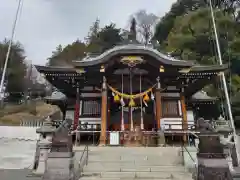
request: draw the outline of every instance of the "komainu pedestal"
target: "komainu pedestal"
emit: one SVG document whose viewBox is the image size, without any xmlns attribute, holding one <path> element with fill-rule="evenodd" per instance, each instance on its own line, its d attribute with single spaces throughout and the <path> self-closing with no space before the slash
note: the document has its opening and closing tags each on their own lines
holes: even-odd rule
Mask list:
<svg viewBox="0 0 240 180">
<path fill-rule="evenodd" d="M 200 135 L 199 138 L 199 151 L 197 155 L 198 161 L 198 171 L 196 179 L 199 180 L 231 180 L 233 179 L 229 169 L 229 166 L 227 161 L 225 158 L 223 146 L 220 142 L 220 139 L 218 135 L 210 134 L 206 134 L 204 135 Z"/>
</svg>

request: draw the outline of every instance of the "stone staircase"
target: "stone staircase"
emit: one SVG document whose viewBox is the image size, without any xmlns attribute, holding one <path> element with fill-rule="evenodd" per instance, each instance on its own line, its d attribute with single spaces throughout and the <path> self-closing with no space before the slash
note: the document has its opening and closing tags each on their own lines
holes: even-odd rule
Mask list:
<svg viewBox="0 0 240 180">
<path fill-rule="evenodd" d="M 182 158 L 179 152 L 181 148 L 173 147 L 110 147 L 89 147 L 89 158 L 88 165 L 84 167 L 82 175 L 80 179 L 83 180 L 93 180 L 97 179 L 104 180 L 115 180 L 122 179 L 127 180 L 138 179 L 147 180 L 154 179 L 165 180 L 170 179 L 183 180 L 191 180 L 192 178 L 191 174 L 183 167 L 182 162 Z"/>
</svg>

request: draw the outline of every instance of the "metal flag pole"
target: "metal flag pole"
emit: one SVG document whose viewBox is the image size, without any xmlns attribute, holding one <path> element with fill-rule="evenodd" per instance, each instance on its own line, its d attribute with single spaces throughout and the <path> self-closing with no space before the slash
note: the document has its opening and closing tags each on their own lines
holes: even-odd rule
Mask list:
<svg viewBox="0 0 240 180">
<path fill-rule="evenodd" d="M 237 153 L 237 160 L 239 163 L 240 158 L 239 157 L 238 137 L 237 136 L 235 127 L 232 113 L 230 101 L 229 97 L 227 84 L 226 81 L 225 74 L 223 73 L 221 73 L 221 78 L 223 83 L 223 87 L 226 99 L 228 112 L 231 125 L 231 126 L 233 130 L 233 134 L 234 138 L 235 146 Z M 220 66 L 221 65 L 223 64 L 222 59 L 222 57 L 219 43 L 218 34 L 217 32 L 215 18 L 213 9 L 212 4 L 212 0 L 209 0 L 210 4 L 211 15 L 213 26 L 216 42 L 218 57 Z"/>
<path fill-rule="evenodd" d="M 23 0 L 19 0 L 18 3 L 17 9 L 13 25 L 12 30 L 11 37 L 8 45 L 8 49 L 6 55 L 5 61 L 2 73 L 1 81 L 0 86 L 0 91 L 1 97 L 0 97 L 1 99 L 0 100 L 3 105 L 4 96 L 2 97 L 3 93 L 4 94 L 3 90 L 4 84 L 6 73 L 8 62 L 10 54 L 13 41 L 14 36 L 15 34 L 16 26 L 19 15 L 20 9 L 21 9 L 22 1 Z"/>
</svg>

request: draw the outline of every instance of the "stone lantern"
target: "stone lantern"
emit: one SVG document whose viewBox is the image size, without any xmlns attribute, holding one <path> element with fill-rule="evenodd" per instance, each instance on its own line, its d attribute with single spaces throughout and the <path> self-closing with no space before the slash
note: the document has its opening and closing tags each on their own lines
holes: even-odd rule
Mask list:
<svg viewBox="0 0 240 180">
<path fill-rule="evenodd" d="M 55 132 L 56 128 L 53 126 L 50 118 L 48 118 L 43 124 L 43 126 L 42 126 L 36 130 L 37 131 L 35 132 L 40 134 L 40 140 L 43 139 L 47 139 L 48 141 L 52 141 L 53 133 Z"/>
<path fill-rule="evenodd" d="M 199 139 L 199 143 L 197 157 L 198 166 L 196 174 L 196 179 L 199 180 L 210 180 L 208 179 L 217 180 L 223 179 L 228 180 L 232 180 L 232 176 L 230 171 L 228 162 L 226 159 L 226 155 L 224 152 L 224 146 L 221 144 L 219 135 L 215 131 L 208 122 L 204 121 L 203 119 L 199 119 L 197 128 L 200 132 Z"/>
<path fill-rule="evenodd" d="M 46 169 L 47 165 L 48 154 L 51 147 L 51 145 L 52 143 L 46 139 L 41 139 L 43 140 L 40 140 L 38 144 L 39 152 L 39 157 L 38 164 L 36 169 L 35 174 L 44 174 Z"/>
<path fill-rule="evenodd" d="M 214 124 L 215 124 L 215 131 L 220 134 L 220 140 L 225 139 L 227 140 L 230 136 L 232 134 L 233 130 L 230 126 L 228 122 L 229 121 L 227 121 L 223 119 L 219 118 L 220 119 L 216 120 Z"/>
</svg>

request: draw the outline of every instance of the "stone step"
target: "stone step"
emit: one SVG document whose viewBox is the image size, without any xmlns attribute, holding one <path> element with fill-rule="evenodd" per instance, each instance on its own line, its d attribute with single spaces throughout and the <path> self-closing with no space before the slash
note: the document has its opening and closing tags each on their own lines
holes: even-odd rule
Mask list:
<svg viewBox="0 0 240 180">
<path fill-rule="evenodd" d="M 94 177 L 82 177 L 78 180 L 136 180 L 140 179 L 138 180 L 143 180 L 142 178 L 108 178 Z M 169 178 L 144 178 L 144 180 L 170 180 Z M 186 180 L 193 180 L 191 179 L 183 179 Z"/>
<path fill-rule="evenodd" d="M 144 157 L 149 156 L 147 157 L 161 156 L 170 155 L 174 156 L 178 156 L 180 155 L 179 152 L 176 151 L 172 152 L 167 152 L 169 151 L 164 152 L 160 151 L 154 152 L 148 151 L 150 152 L 145 151 L 147 152 L 138 153 L 140 152 L 128 151 L 124 152 L 114 151 L 114 148 L 113 151 L 103 152 L 89 152 L 89 155 L 94 156 L 110 156 L 108 155 L 115 157 L 121 157 L 119 156 L 125 157 L 129 157 L 133 156 L 138 157 L 142 157 L 140 156 Z"/>
<path fill-rule="evenodd" d="M 112 149 L 122 150 L 125 151 L 123 150 L 129 151 L 127 150 L 133 151 L 131 150 L 140 151 L 151 151 L 168 150 L 178 150 L 182 148 L 180 147 L 176 147 L 178 146 L 172 147 L 173 146 L 159 147 L 131 147 L 115 146 L 114 147 L 108 146 L 89 146 L 89 150 L 94 151 L 102 151 L 100 150 L 105 151 L 112 151 Z M 80 150 L 84 149 L 84 146 L 79 146 L 81 147 L 74 147 L 74 150 Z"/>
<path fill-rule="evenodd" d="M 111 149 L 96 149 L 92 150 L 90 147 L 88 153 L 98 153 L 105 154 L 109 152 L 113 152 L 112 148 L 113 150 L 114 148 L 114 151 L 121 153 L 126 153 L 126 152 L 131 153 L 142 154 L 151 152 L 149 153 L 170 153 L 175 154 L 181 151 L 181 149 L 172 148 L 174 149 L 166 148 L 160 149 L 156 147 L 155 149 L 143 148 L 145 149 L 134 149 L 126 148 L 118 149 L 120 148 L 111 147 Z M 77 149 L 76 151 L 78 151 Z"/>
<path fill-rule="evenodd" d="M 100 152 L 102 153 L 96 152 L 89 152 L 90 155 L 96 155 L 105 156 L 109 155 L 116 156 L 133 156 L 131 155 L 138 156 L 147 156 L 145 155 L 151 156 L 155 156 L 155 155 L 159 156 L 163 156 L 167 154 L 172 154 L 170 155 L 176 156 L 181 155 L 177 152 L 172 153 L 166 152 L 150 152 L 152 151 L 148 152 L 139 153 L 133 152 L 123 152 L 115 151 L 117 152 L 111 151 L 113 152 L 108 151 L 108 153 L 104 152 L 105 153 Z"/>
<path fill-rule="evenodd" d="M 119 163 L 123 162 L 123 163 L 127 162 L 132 163 L 139 163 L 143 164 L 146 163 L 146 164 L 150 162 L 151 163 L 158 164 L 162 165 L 160 164 L 165 164 L 165 163 L 169 165 L 170 164 L 174 164 L 178 163 L 178 164 L 182 162 L 183 161 L 182 158 L 178 158 L 170 159 L 160 158 L 156 157 L 156 159 L 149 159 L 145 160 L 139 159 L 117 159 L 117 158 L 115 159 L 110 157 L 108 158 L 103 159 L 101 158 L 95 158 L 89 157 L 88 160 L 90 162 L 104 162 L 108 163 L 112 162 Z"/>
<path fill-rule="evenodd" d="M 142 157 L 140 156 L 144 157 L 148 156 L 149 157 L 159 156 L 163 156 L 163 157 L 167 155 L 170 155 L 174 157 L 177 156 L 181 155 L 178 153 L 180 152 L 160 152 L 162 151 L 158 152 L 141 152 L 143 153 L 130 152 L 126 151 L 128 152 L 111 151 L 107 151 L 109 152 L 89 152 L 89 155 L 94 156 L 109 156 L 109 155 L 113 157 L 118 157 L 122 156 L 123 157 L 129 157 L 133 156 L 138 157 Z"/>
<path fill-rule="evenodd" d="M 181 150 L 181 148 L 166 148 L 168 147 L 160 148 L 156 147 L 152 148 L 140 148 L 142 147 L 136 148 L 126 148 L 122 147 L 118 148 L 119 147 L 114 147 L 106 148 L 108 147 L 103 148 L 99 147 L 94 147 L 96 148 L 89 148 L 89 153 L 92 154 L 97 154 L 106 155 L 110 153 L 117 154 L 115 155 L 122 154 L 139 154 L 137 155 L 146 154 L 150 154 L 148 155 L 155 154 L 169 154 L 178 155 Z"/>
<path fill-rule="evenodd" d="M 83 171 L 86 172 L 110 172 L 114 171 L 119 172 L 186 172 L 186 169 L 182 166 L 145 166 L 130 164 L 124 164 L 126 165 L 118 164 L 89 164 L 89 165 L 84 167 Z"/>
<path fill-rule="evenodd" d="M 104 155 L 93 155 L 89 154 L 89 159 L 97 159 L 101 160 L 101 159 L 103 160 L 107 158 L 107 159 L 116 160 L 114 159 L 119 160 L 156 160 L 156 158 L 161 159 L 165 159 L 169 160 L 174 159 L 182 157 L 180 156 L 176 156 L 170 155 L 172 156 L 166 155 L 151 155 L 151 156 L 147 154 L 143 155 L 136 155 L 132 154 L 131 156 L 131 154 L 127 155 L 110 155 L 112 154 Z"/>
<path fill-rule="evenodd" d="M 166 161 L 159 160 L 151 161 L 133 161 L 135 160 L 130 161 L 124 160 L 126 161 L 120 160 L 89 160 L 88 163 L 91 164 L 95 163 L 104 164 L 124 164 L 122 165 L 126 164 L 135 165 L 135 164 L 141 166 L 159 166 L 164 165 L 169 166 L 180 165 L 180 160 Z"/>
<path fill-rule="evenodd" d="M 184 179 L 189 178 L 189 174 L 185 173 L 179 173 L 181 172 L 176 173 L 164 172 L 94 172 L 96 173 L 88 172 L 83 172 L 82 175 L 83 176 L 82 178 L 88 177 L 101 178 L 131 178 L 142 178 L 140 179 L 153 178 L 164 179 L 179 178 Z"/>
<path fill-rule="evenodd" d="M 122 153 L 118 153 L 110 152 L 106 154 L 98 153 L 89 153 L 89 155 L 94 157 L 96 156 L 100 157 L 103 156 L 105 157 L 111 155 L 109 156 L 116 157 L 130 157 L 134 156 L 135 157 L 147 157 L 152 158 L 156 156 L 164 156 L 168 153 L 151 153 L 153 154 L 149 153 L 141 153 L 143 154 L 130 153 L 126 154 Z M 180 156 L 177 154 L 173 154 L 175 155 L 171 154 L 174 156 Z"/>
<path fill-rule="evenodd" d="M 183 157 L 173 157 L 169 158 L 165 157 L 159 157 L 151 158 L 145 157 L 139 158 L 132 156 L 134 157 L 128 158 L 116 157 L 114 158 L 110 156 L 106 157 L 96 157 L 89 156 L 88 161 L 90 163 L 98 163 L 96 162 L 103 163 L 110 163 L 117 164 L 115 163 L 122 164 L 120 163 L 124 164 L 128 163 L 131 164 L 148 165 L 171 165 L 182 164 L 183 159 L 181 158 Z"/>
<path fill-rule="evenodd" d="M 82 177 L 78 180 L 136 180 L 140 179 L 138 180 L 143 180 L 142 178 L 108 178 L 94 177 Z M 144 178 L 144 180 L 170 180 L 169 178 Z M 183 179 L 186 180 L 193 180 L 191 179 Z"/>
</svg>

